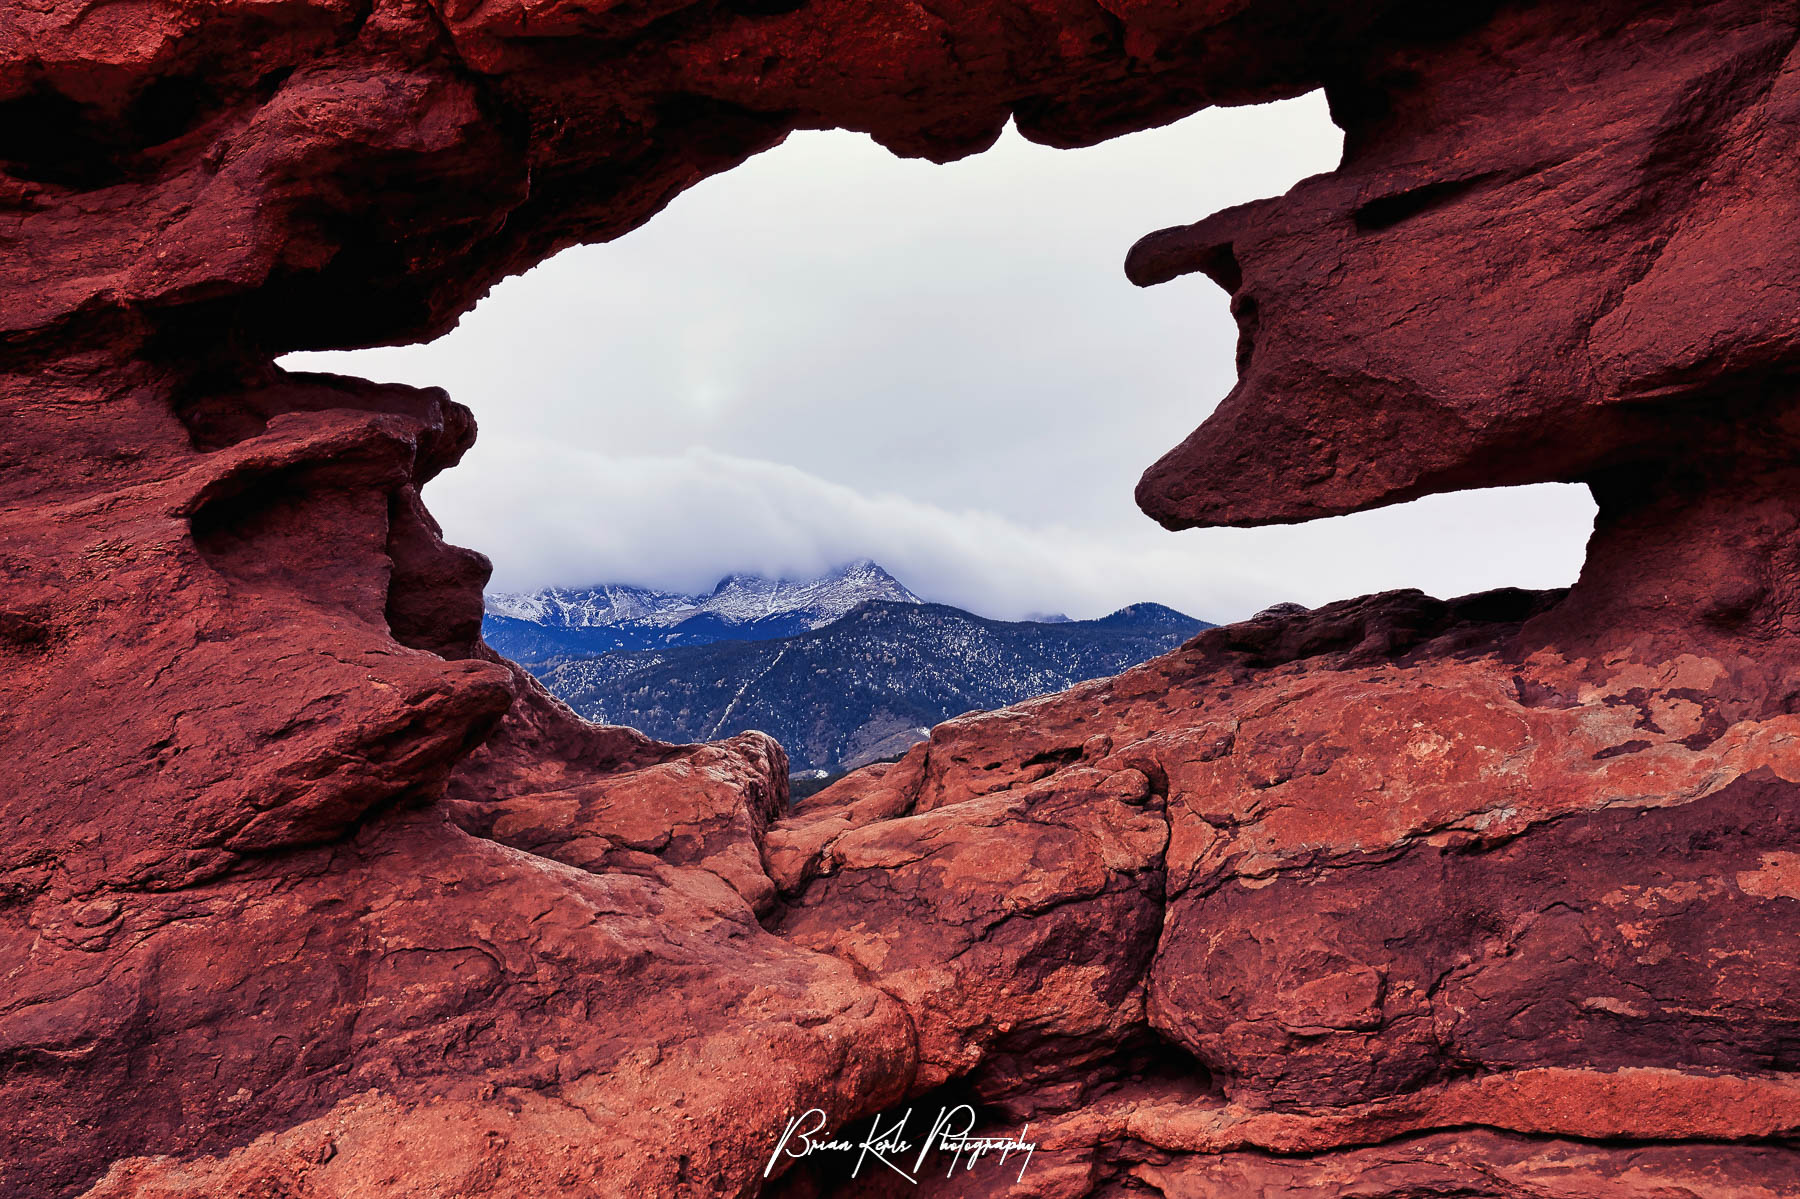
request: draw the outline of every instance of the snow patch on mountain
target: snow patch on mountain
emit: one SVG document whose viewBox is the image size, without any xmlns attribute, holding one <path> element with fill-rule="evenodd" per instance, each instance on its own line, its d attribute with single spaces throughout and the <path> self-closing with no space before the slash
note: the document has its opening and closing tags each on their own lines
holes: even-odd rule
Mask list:
<svg viewBox="0 0 1800 1199">
<path fill-rule="evenodd" d="M 923 601 L 872 560 L 863 559 L 811 580 L 770 580 L 757 575 L 733 574 L 721 580 L 711 595 L 700 601 L 692 614 L 709 614 L 734 623 L 747 623 L 783 616 L 807 616 L 809 628 L 821 627 L 843 616 L 862 603 L 871 601 L 919 603 Z"/>
<path fill-rule="evenodd" d="M 867 602 L 919 605 L 923 601 L 872 560 L 862 559 L 813 579 L 771 579 L 752 574 L 728 574 L 706 595 L 690 595 L 622 584 L 487 595 L 484 630 L 493 647 L 523 662 L 612 650 L 707 644 L 721 640 L 787 636 L 824 627 Z"/>
<path fill-rule="evenodd" d="M 679 613 L 693 610 L 700 601 L 695 597 L 626 585 L 603 585 L 585 589 L 549 589 L 528 593 L 503 593 L 485 596 L 486 610 L 492 614 L 553 627 L 593 627 L 633 623 L 673 622 L 679 620 Z"/>
</svg>

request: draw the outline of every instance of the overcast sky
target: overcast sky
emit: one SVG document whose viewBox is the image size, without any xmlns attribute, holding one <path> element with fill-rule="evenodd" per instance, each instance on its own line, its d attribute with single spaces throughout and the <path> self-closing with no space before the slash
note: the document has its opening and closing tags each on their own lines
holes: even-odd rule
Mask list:
<svg viewBox="0 0 1800 1199">
<path fill-rule="evenodd" d="M 896 159 L 859 134 L 810 132 L 684 194 L 646 226 L 611 244 L 576 248 L 498 286 L 451 334 L 427 346 L 288 356 L 286 365 L 445 388 L 477 414 L 478 445 L 424 493 L 450 540 L 485 551 L 496 564 L 491 591 L 622 581 L 696 592 L 731 570 L 805 576 L 858 557 L 873 557 L 921 595 L 1003 618 L 1059 610 L 1081 619 L 1149 599 L 1219 622 L 1281 600 L 1309 604 L 1405 585 L 1448 596 L 1500 585 L 1551 586 L 1573 581 L 1594 511 L 1584 489 L 1558 486 L 1469 493 L 1299 527 L 1166 533 L 1140 514 L 1130 498 L 1139 473 L 1208 414 L 1232 384 L 1235 334 L 1224 294 L 1198 275 L 1143 291 L 1126 282 L 1120 264 L 1137 236 L 1285 188 L 1336 163 L 1342 141 L 1318 94 L 1279 104 L 1210 112 L 1084 151 L 1050 151 L 1009 131 L 992 151 L 946 167 Z"/>
</svg>

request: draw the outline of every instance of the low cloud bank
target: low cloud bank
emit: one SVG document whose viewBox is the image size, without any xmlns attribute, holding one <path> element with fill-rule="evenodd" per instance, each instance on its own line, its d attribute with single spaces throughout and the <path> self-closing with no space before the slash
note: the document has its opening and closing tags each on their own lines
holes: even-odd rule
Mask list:
<svg viewBox="0 0 1800 1199">
<path fill-rule="evenodd" d="M 925 596 L 1003 618 L 1059 610 L 1080 618 L 1155 600 L 1208 620 L 1230 620 L 1285 599 L 1309 604 L 1402 585 L 1450 595 L 1501 585 L 1550 586 L 1573 580 L 1593 512 L 1584 490 L 1559 487 L 1461 495 L 1299 528 L 1164 533 L 1134 509 L 1131 490 L 1144 466 L 1187 435 L 1233 385 L 1236 332 L 1224 293 L 1199 276 L 1144 291 L 1128 284 L 1120 263 L 1142 233 L 1284 189 L 1338 161 L 1342 138 L 1318 93 L 1271 105 L 1215 110 L 1075 153 L 1031 145 L 1010 129 L 989 152 L 949 166 L 895 159 L 859 134 L 809 132 L 683 194 L 647 225 L 610 244 L 576 247 L 499 286 L 450 334 L 428 345 L 288 356 L 287 365 L 450 389 L 481 421 L 478 445 L 426 494 L 453 539 L 491 555 L 499 589 L 621 581 L 700 591 L 733 569 L 803 576 L 867 555 Z"/>
<path fill-rule="evenodd" d="M 1154 600 L 1214 622 L 1241 618 L 1270 603 L 1291 600 L 1311 605 L 1369 591 L 1409 585 L 1446 595 L 1504 585 L 1551 586 L 1567 582 L 1578 568 L 1593 509 L 1581 489 L 1552 485 L 1436 497 L 1401 507 L 1287 528 L 1168 533 L 1149 523 L 1123 534 L 1028 524 L 983 509 L 949 509 L 891 493 L 866 494 L 795 467 L 694 448 L 678 455 L 617 457 L 543 443 L 483 440 L 462 466 L 429 486 L 425 497 L 451 540 L 483 551 L 495 561 L 494 591 L 623 581 L 690 592 L 705 590 L 733 569 L 793 577 L 815 574 L 855 558 L 872 556 L 922 596 L 1005 619 L 1058 609 L 1076 618 L 1098 616 L 1129 603 Z M 1482 545 L 1482 557 L 1440 554 L 1433 548 L 1455 538 Z"/>
</svg>

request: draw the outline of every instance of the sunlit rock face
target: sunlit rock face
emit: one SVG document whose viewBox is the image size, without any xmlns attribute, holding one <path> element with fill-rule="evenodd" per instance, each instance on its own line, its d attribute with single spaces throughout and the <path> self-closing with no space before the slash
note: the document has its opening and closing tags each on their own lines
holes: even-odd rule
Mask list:
<svg viewBox="0 0 1800 1199">
<path fill-rule="evenodd" d="M 1429 5 L 688 3 L 46 3 L 0 13 L 0 563 L 0 814 L 0 1193 L 19 1196 L 880 1194 L 826 1160 L 772 1156 L 792 1115 L 860 1137 L 875 1113 L 969 1100 L 987 1131 L 1031 1129 L 1032 1163 L 881 1184 L 940 1195 L 1772 1196 L 1799 1190 L 1800 933 L 1792 372 L 1796 16 L 1766 4 Z M 1289 193 L 1145 239 L 1128 263 L 1140 283 L 1201 269 L 1230 290 L 1243 333 L 1238 389 L 1140 488 L 1145 510 L 1169 526 L 1299 520 L 1458 487 L 1585 479 L 1602 506 L 1585 573 L 1573 591 L 1434 600 L 1402 592 L 1217 629 L 1119 678 L 943 726 L 899 763 L 862 770 L 790 812 L 783 750 L 761 734 L 683 747 L 582 723 L 478 641 L 484 559 L 443 543 L 418 490 L 467 450 L 475 421 L 445 393 L 278 371 L 281 351 L 413 339 L 441 332 L 495 280 L 571 243 L 619 235 L 691 184 L 807 126 L 865 129 L 899 152 L 945 159 L 983 149 L 1007 120 L 1060 146 L 1323 85 L 1347 134 L 1345 164 Z"/>
</svg>

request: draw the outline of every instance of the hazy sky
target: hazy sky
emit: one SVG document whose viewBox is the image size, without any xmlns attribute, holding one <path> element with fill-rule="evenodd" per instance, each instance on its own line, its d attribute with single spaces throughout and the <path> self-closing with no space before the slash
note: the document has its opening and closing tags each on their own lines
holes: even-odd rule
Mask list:
<svg viewBox="0 0 1800 1199">
<path fill-rule="evenodd" d="M 1310 604 L 1405 585 L 1447 596 L 1504 584 L 1550 586 L 1573 580 L 1593 514 L 1585 489 L 1553 486 L 1437 497 L 1399 508 L 1289 528 L 1166 533 L 1140 514 L 1130 498 L 1140 471 L 1197 425 L 1232 385 L 1235 332 L 1224 294 L 1198 275 L 1144 291 L 1126 282 L 1120 264 L 1137 236 L 1285 188 L 1335 165 L 1342 141 L 1318 94 L 1279 104 L 1210 112 L 1084 151 L 1050 151 L 1008 132 L 991 152 L 948 166 L 896 159 L 859 134 L 810 132 L 684 194 L 645 227 L 613 243 L 574 249 L 498 286 L 451 334 L 427 346 L 288 356 L 286 365 L 445 388 L 476 412 L 481 438 L 462 464 L 427 487 L 425 498 L 451 540 L 486 552 L 496 564 L 493 591 L 618 581 L 700 591 L 733 569 L 797 576 L 871 556 L 924 596 L 1005 618 L 1054 609 L 1082 618 L 1150 599 L 1214 621 L 1240 618 L 1281 599 Z"/>
</svg>

